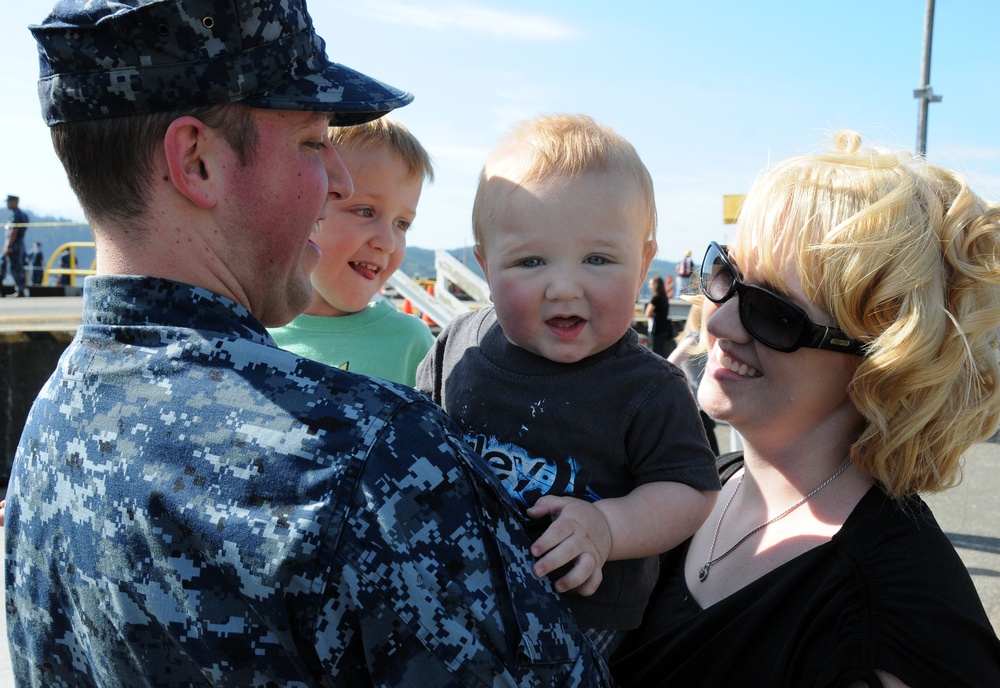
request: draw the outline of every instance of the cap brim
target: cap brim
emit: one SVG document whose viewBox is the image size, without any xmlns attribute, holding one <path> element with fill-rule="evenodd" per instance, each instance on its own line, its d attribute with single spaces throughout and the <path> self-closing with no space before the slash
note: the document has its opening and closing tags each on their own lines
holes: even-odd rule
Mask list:
<svg viewBox="0 0 1000 688">
<path fill-rule="evenodd" d="M 249 106 L 270 109 L 325 111 L 333 113 L 331 124 L 341 126 L 360 124 L 377 119 L 395 109 L 409 104 L 413 99 L 413 95 L 372 78 L 348 67 L 330 62 L 322 72 L 299 79 L 287 85 L 249 96 L 241 101 Z"/>
</svg>

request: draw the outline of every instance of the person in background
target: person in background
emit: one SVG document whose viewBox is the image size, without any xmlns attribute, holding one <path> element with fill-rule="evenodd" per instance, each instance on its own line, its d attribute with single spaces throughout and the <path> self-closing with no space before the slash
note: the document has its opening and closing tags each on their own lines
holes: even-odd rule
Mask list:
<svg viewBox="0 0 1000 688">
<path fill-rule="evenodd" d="M 413 96 L 329 60 L 303 0 L 147 0 L 132 5 L 110 0 L 62 0 L 33 32 L 40 50 L 42 113 L 95 237 L 98 275 L 85 279 L 82 325 L 32 407 L 14 458 L 6 508 L 6 610 L 10 654 L 17 686 L 476 686 L 607 685 L 606 668 L 549 582 L 529 575 L 529 544 L 519 512 L 440 408 L 413 390 L 304 359 L 276 346 L 265 328 L 287 324 L 312 301 L 309 274 L 320 260 L 316 237 L 333 201 L 353 194 L 351 178 L 329 139 L 328 126 L 362 124 L 410 102 Z"/>
<path fill-rule="evenodd" d="M 64 270 L 69 270 L 74 267 L 71 254 L 69 250 L 65 250 L 61 255 L 59 259 L 59 267 Z M 56 282 L 57 286 L 69 286 L 71 283 L 71 275 L 67 273 L 60 273 L 57 278 Z"/>
<path fill-rule="evenodd" d="M 278 346 L 302 356 L 355 372 L 413 386 L 417 367 L 435 340 L 428 326 L 417 317 L 403 313 L 384 299 L 372 300 L 404 259 L 408 232 L 414 220 L 424 179 L 433 180 L 433 170 L 428 153 L 404 125 L 387 116 L 363 125 L 331 128 L 330 139 L 351 175 L 355 193 L 349 198 L 330 201 L 330 212 L 314 240 L 323 252 L 319 264 L 311 275 L 313 294 L 309 308 L 285 327 L 268 329 Z"/>
<path fill-rule="evenodd" d="M 674 326 L 669 316 L 670 306 L 663 278 L 657 275 L 649 280 L 649 286 L 652 296 L 645 309 L 644 315 L 648 320 L 648 329 L 652 351 L 662 357 L 667 358 L 676 346 Z"/>
<path fill-rule="evenodd" d="M 620 686 L 791 686 L 919 688 L 1000 686 L 1000 645 L 966 568 L 919 493 L 944 490 L 957 483 L 963 452 L 992 434 L 1000 422 L 1000 207 L 975 195 L 961 175 L 904 152 L 862 148 L 857 132 L 841 131 L 829 153 L 791 158 L 762 173 L 746 197 L 731 246 L 710 245 L 701 267 L 707 361 L 698 396 L 706 411 L 739 430 L 745 450 L 720 463 L 725 484 L 715 511 L 690 541 L 668 554 L 641 627 L 625 641 L 611 668 Z"/>
<path fill-rule="evenodd" d="M 692 258 L 692 252 L 687 250 L 683 258 L 676 266 L 676 270 L 678 277 L 676 284 L 675 298 L 679 298 L 690 284 L 693 276 L 695 267 Z"/>
<path fill-rule="evenodd" d="M 690 389 L 681 371 L 640 344 L 631 324 L 638 294 L 656 249 L 656 216 L 651 177 L 631 143 L 587 116 L 552 115 L 522 123 L 493 149 L 481 174 L 473 210 L 474 252 L 489 285 L 494 306 L 458 316 L 439 336 L 418 371 L 418 385 L 456 419 L 468 439 L 534 521 L 534 574 L 555 576 L 577 618 L 599 650 L 609 655 L 626 630 L 637 626 L 657 569 L 656 555 L 687 539 L 714 504 L 718 478 Z"/>
<path fill-rule="evenodd" d="M 25 265 L 30 268 L 32 285 L 41 285 L 43 281 L 45 259 L 41 242 L 34 242 L 32 250 L 26 255 Z"/>
<path fill-rule="evenodd" d="M 27 295 L 25 283 L 25 237 L 29 220 L 27 214 L 19 208 L 19 196 L 8 195 L 6 200 L 7 208 L 10 212 L 8 221 L 5 225 L 5 237 L 0 260 L 0 282 L 1 284 L 8 269 L 14 282 L 13 297 L 22 297 Z M 0 291 L 0 297 L 4 293 Z"/>
</svg>

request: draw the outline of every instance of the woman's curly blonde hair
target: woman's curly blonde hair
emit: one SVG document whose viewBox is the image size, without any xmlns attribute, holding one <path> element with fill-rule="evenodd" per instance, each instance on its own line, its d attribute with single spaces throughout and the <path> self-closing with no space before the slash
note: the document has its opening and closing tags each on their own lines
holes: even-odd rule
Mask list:
<svg viewBox="0 0 1000 688">
<path fill-rule="evenodd" d="M 861 137 L 854 131 L 837 132 L 833 148 L 828 154 L 791 158 L 760 175 L 740 210 L 738 238 L 729 250 L 738 265 L 754 265 L 754 275 L 784 291 L 786 262 L 792 260 L 806 295 L 850 336 L 867 344 L 849 388 L 854 402 L 867 423 L 851 450 L 852 461 L 894 496 L 944 490 L 958 482 L 961 456 L 969 446 L 994 434 L 1000 421 L 1000 207 L 975 195 L 961 175 L 905 153 L 861 148 Z"/>
</svg>

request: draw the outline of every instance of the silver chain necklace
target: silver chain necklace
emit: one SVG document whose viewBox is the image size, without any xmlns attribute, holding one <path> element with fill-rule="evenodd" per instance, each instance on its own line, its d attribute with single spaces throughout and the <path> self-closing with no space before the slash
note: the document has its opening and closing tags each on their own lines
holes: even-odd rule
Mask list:
<svg viewBox="0 0 1000 688">
<path fill-rule="evenodd" d="M 783 512 L 750 530 L 731 547 L 716 558 L 712 558 L 723 520 L 745 477 L 744 473 L 725 506 L 719 519 L 712 541 L 706 562 L 699 571 L 698 576 L 700 582 L 706 581 L 710 568 L 730 554 L 753 535 L 762 529 L 786 516 L 830 484 L 846 470 L 850 464 L 849 458 L 837 471 L 817 487 Z"/>
</svg>

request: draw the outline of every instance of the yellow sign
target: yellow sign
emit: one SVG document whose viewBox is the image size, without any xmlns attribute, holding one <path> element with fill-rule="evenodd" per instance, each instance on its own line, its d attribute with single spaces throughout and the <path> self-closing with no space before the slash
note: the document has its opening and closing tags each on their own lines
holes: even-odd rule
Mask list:
<svg viewBox="0 0 1000 688">
<path fill-rule="evenodd" d="M 736 194 L 734 195 L 723 195 L 723 220 L 724 224 L 735 224 L 745 196 L 745 194 Z"/>
</svg>

